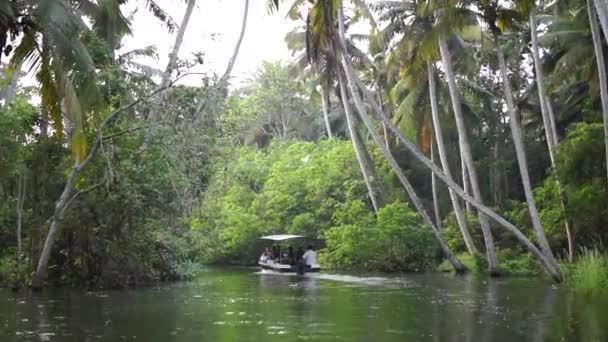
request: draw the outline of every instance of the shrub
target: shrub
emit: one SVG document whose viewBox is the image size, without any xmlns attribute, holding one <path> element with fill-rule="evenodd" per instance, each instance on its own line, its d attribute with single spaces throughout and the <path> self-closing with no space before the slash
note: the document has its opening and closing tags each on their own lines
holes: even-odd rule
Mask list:
<svg viewBox="0 0 608 342">
<path fill-rule="evenodd" d="M 577 260 L 574 264 L 568 265 L 564 268 L 566 281 L 577 291 L 586 294 L 593 294 L 605 291 L 608 287 L 608 256 L 600 252 L 596 249 L 584 249 Z"/>
<path fill-rule="evenodd" d="M 432 235 L 428 229 L 422 225 L 418 216 L 411 208 L 400 202 L 389 204 L 380 210 L 377 217 L 365 210 L 361 201 L 356 201 L 346 205 L 336 213 L 337 220 L 345 223 L 331 228 L 325 234 L 327 249 L 322 255 L 323 266 L 336 269 L 358 269 L 378 271 L 418 271 L 429 269 L 433 264 L 437 246 Z"/>
</svg>

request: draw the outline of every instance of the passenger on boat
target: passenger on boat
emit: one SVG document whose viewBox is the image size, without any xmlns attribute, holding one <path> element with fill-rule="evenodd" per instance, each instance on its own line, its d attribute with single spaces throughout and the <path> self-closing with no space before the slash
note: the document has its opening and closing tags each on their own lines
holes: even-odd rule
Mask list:
<svg viewBox="0 0 608 342">
<path fill-rule="evenodd" d="M 287 258 L 287 262 L 288 264 L 293 266 L 296 263 L 294 251 L 292 246 L 290 246 L 288 247 Z"/>
<path fill-rule="evenodd" d="M 278 246 L 277 245 L 273 245 L 272 248 L 272 259 L 278 261 L 280 258 L 280 250 Z"/>
<path fill-rule="evenodd" d="M 296 272 L 301 275 L 305 273 L 306 263 L 303 257 L 305 253 L 303 247 L 300 246 L 297 251 L 296 254 Z"/>
<path fill-rule="evenodd" d="M 260 258 L 260 261 L 265 263 L 272 259 L 272 255 L 270 250 L 267 246 L 262 254 Z"/>
<path fill-rule="evenodd" d="M 302 257 L 305 262 L 307 268 L 311 268 L 312 266 L 316 264 L 316 253 L 313 249 L 313 245 L 309 245 L 307 250 Z"/>
</svg>

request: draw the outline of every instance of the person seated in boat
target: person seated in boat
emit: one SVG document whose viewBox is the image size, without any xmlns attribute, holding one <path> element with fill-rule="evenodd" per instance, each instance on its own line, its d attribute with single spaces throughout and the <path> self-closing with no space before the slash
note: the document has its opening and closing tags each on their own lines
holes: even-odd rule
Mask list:
<svg viewBox="0 0 608 342">
<path fill-rule="evenodd" d="M 314 250 L 312 245 L 309 245 L 306 252 L 303 254 L 302 258 L 304 261 L 307 269 L 313 267 L 311 266 L 316 265 L 316 253 Z"/>
<path fill-rule="evenodd" d="M 289 246 L 288 249 L 286 256 L 287 263 L 292 266 L 294 266 L 296 262 L 294 250 L 292 246 Z"/>
<path fill-rule="evenodd" d="M 260 258 L 260 261 L 265 263 L 272 259 L 272 255 L 270 250 L 267 246 L 262 254 Z"/>
<path fill-rule="evenodd" d="M 296 271 L 299 275 L 304 274 L 306 266 L 306 263 L 303 257 L 304 253 L 305 255 L 304 248 L 300 246 L 297 251 L 295 257 L 295 261 Z"/>
<path fill-rule="evenodd" d="M 280 256 L 280 251 L 278 246 L 277 245 L 273 245 L 272 248 L 271 256 L 272 260 L 277 261 L 279 260 Z"/>
</svg>

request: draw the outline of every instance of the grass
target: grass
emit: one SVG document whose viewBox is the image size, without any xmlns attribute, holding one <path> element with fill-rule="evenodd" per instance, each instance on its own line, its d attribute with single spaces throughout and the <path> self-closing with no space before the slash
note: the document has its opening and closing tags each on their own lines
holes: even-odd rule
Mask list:
<svg viewBox="0 0 608 342">
<path fill-rule="evenodd" d="M 586 294 L 593 294 L 605 291 L 608 287 L 608 256 L 595 249 L 584 249 L 573 264 L 569 264 L 563 265 L 564 274 L 566 282 L 576 291 Z"/>
</svg>

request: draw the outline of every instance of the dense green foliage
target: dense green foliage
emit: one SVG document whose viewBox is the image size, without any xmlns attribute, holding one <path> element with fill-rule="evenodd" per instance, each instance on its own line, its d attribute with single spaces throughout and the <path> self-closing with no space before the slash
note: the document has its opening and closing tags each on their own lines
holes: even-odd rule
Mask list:
<svg viewBox="0 0 608 342">
<path fill-rule="evenodd" d="M 401 1 L 376 3 L 329 1 L 296 2 L 289 16 L 299 21 L 301 5 L 310 10 L 304 33 L 296 29 L 286 38 L 289 48 L 301 55 L 293 65 L 265 62 L 243 87 L 229 90 L 226 79 L 203 75 L 199 86 L 174 85 L 161 90 L 154 79 L 160 72 L 132 61 L 135 56 L 155 56 L 151 47 L 122 52 L 121 41 L 131 30 L 118 2 L 110 0 L 104 6 L 78 1 L 15 1 L 0 7 L 0 47 L 9 56 L 0 93 L 0 282 L 26 282 L 33 273 L 52 283 L 119 286 L 144 281 L 185 277 L 201 262 L 252 263 L 261 252 L 260 234 L 295 233 L 326 240 L 320 258 L 326 268 L 395 271 L 430 270 L 452 251 L 473 269 L 483 273 L 493 262 L 489 252 L 496 245 L 498 266 L 506 274 L 535 274 L 539 265 L 559 280 L 559 267 L 552 257 L 565 258 L 586 247 L 607 245 L 608 194 L 602 111 L 600 70 L 590 51 L 607 51 L 605 38 L 593 41 L 583 1 L 547 4 L 524 1 Z M 444 184 L 432 187 L 430 168 L 420 163 L 421 154 L 437 157 L 437 149 L 444 153 L 443 168 L 451 170 L 452 178 L 478 201 L 517 226 L 523 234 L 518 240 L 495 219 L 489 224 L 471 207 L 458 217 L 454 205 Z M 543 27 L 537 33 L 543 57 L 537 66 L 532 59 L 529 17 L 534 6 Z M 370 35 L 348 34 L 339 37 L 335 29 L 345 23 L 347 27 L 376 18 Z M 204 58 L 197 54 L 193 61 L 185 60 L 169 66 L 165 76 L 176 80 Z M 603 257 L 587 254 L 572 279 L 585 279 L 584 273 L 601 268 Z M 39 86 L 19 88 L 19 69 L 31 65 Z M 421 153 L 394 137 L 389 128 L 393 124 L 419 145 Z M 158 6 L 146 1 L 153 14 L 170 27 L 176 26 Z M 469 229 L 474 246 L 468 254 L 462 235 Z M 469 146 L 472 154 L 468 174 L 461 161 Z M 546 106 L 553 109 L 555 133 L 546 121 Z M 380 125 L 375 100 L 390 119 Z M 544 70 L 544 99 L 535 68 Z M 409 197 L 403 178 L 411 183 L 416 196 Z M 357 40 L 367 40 L 368 51 L 359 50 Z M 436 136 L 432 115 L 442 124 Z M 477 193 L 463 185 L 474 183 L 480 187 Z M 345 22 L 338 22 L 344 4 L 346 8 Z M 507 89 L 516 94 L 511 107 Z M 439 99 L 432 107 L 430 92 Z M 363 104 L 353 100 L 363 94 Z M 446 141 L 439 147 L 437 135 Z M 392 153 L 395 165 L 386 161 Z"/>
</svg>

